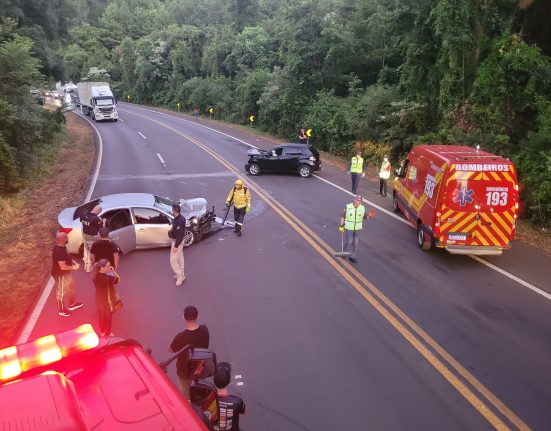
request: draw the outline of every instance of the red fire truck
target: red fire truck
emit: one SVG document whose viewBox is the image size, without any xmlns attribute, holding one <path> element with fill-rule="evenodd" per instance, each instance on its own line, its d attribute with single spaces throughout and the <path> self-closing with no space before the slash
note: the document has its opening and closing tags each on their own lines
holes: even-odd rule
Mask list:
<svg viewBox="0 0 551 431">
<path fill-rule="evenodd" d="M 501 254 L 503 249 L 510 248 L 514 234 L 518 209 L 518 186 L 516 176 L 516 168 L 510 160 L 478 149 L 464 146 L 440 145 L 422 145 L 413 148 L 399 171 L 395 181 L 393 196 L 393 207 L 396 212 L 402 212 L 417 231 L 418 246 L 426 251 L 433 246 L 444 248 L 451 253 L 458 254 L 493 255 Z"/>
<path fill-rule="evenodd" d="M 183 398 L 166 374 L 142 348 L 136 341 L 123 340 L 110 344 L 104 339 L 100 339 L 89 323 L 65 332 L 46 336 L 25 344 L 17 345 L 0 350 L 0 429 L 7 430 L 75 431 L 102 430 L 110 431 L 127 430 L 188 430 L 196 431 L 209 429 L 188 401 Z M 190 355 L 190 366 L 200 370 L 195 377 L 203 378 L 216 369 L 215 353 L 204 351 L 197 355 Z M 215 403 L 216 391 L 211 391 L 207 383 L 200 388 L 201 402 Z"/>
</svg>

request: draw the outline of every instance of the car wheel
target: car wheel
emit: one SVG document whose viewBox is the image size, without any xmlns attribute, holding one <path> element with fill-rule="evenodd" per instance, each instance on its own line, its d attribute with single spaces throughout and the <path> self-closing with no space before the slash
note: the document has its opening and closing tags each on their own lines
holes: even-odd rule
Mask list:
<svg viewBox="0 0 551 431">
<path fill-rule="evenodd" d="M 195 241 L 195 233 L 190 229 L 186 229 L 183 241 L 184 247 L 185 248 L 186 248 L 192 245 Z"/>
<path fill-rule="evenodd" d="M 298 172 L 300 176 L 300 177 L 305 178 L 309 177 L 311 174 L 311 167 L 308 165 L 307 165 L 304 164 L 299 166 Z"/>
<path fill-rule="evenodd" d="M 425 251 L 430 250 L 431 246 L 431 241 L 429 236 L 425 231 L 421 222 L 419 222 L 417 228 L 417 237 L 418 247 Z"/>
<path fill-rule="evenodd" d="M 393 211 L 396 213 L 400 213 L 401 211 L 398 205 L 397 197 L 395 193 L 393 196 Z"/>
<path fill-rule="evenodd" d="M 256 176 L 260 174 L 260 165 L 257 163 L 251 163 L 249 166 L 249 173 L 254 176 Z"/>
</svg>

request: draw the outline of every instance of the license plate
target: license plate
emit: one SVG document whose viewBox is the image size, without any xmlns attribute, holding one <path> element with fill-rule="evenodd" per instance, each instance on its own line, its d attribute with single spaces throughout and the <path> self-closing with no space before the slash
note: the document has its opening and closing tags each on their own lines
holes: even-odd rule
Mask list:
<svg viewBox="0 0 551 431">
<path fill-rule="evenodd" d="M 450 234 L 448 237 L 449 240 L 454 240 L 465 241 L 466 239 L 466 234 Z"/>
</svg>

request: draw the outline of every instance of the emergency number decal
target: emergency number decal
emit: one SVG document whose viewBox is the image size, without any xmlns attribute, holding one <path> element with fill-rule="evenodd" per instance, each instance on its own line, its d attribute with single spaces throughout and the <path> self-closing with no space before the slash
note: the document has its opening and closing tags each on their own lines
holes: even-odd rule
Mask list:
<svg viewBox="0 0 551 431">
<path fill-rule="evenodd" d="M 506 206 L 508 201 L 508 187 L 486 187 L 486 197 L 487 199 L 486 204 L 489 206 Z"/>
<path fill-rule="evenodd" d="M 436 179 L 432 176 L 429 173 L 426 178 L 424 193 L 429 197 L 427 198 L 432 198 L 433 196 L 434 191 L 436 183 Z"/>
</svg>

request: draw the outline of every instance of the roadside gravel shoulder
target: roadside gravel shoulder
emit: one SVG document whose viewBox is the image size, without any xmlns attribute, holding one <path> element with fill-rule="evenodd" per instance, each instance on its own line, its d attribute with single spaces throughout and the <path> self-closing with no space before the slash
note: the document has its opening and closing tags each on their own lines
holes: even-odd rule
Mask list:
<svg viewBox="0 0 551 431">
<path fill-rule="evenodd" d="M 51 252 L 57 227 L 57 216 L 62 209 L 84 199 L 88 178 L 94 162 L 95 152 L 94 139 L 92 130 L 85 120 L 74 114 L 66 114 L 65 132 L 59 136 L 63 139 L 58 145 L 57 154 L 43 178 L 32 186 L 12 196 L 0 198 L 0 246 L 3 252 L 0 256 L 0 288 L 2 292 L 2 301 L 0 301 L 0 348 L 13 342 L 16 334 L 40 293 L 50 273 L 51 263 Z"/>
</svg>

